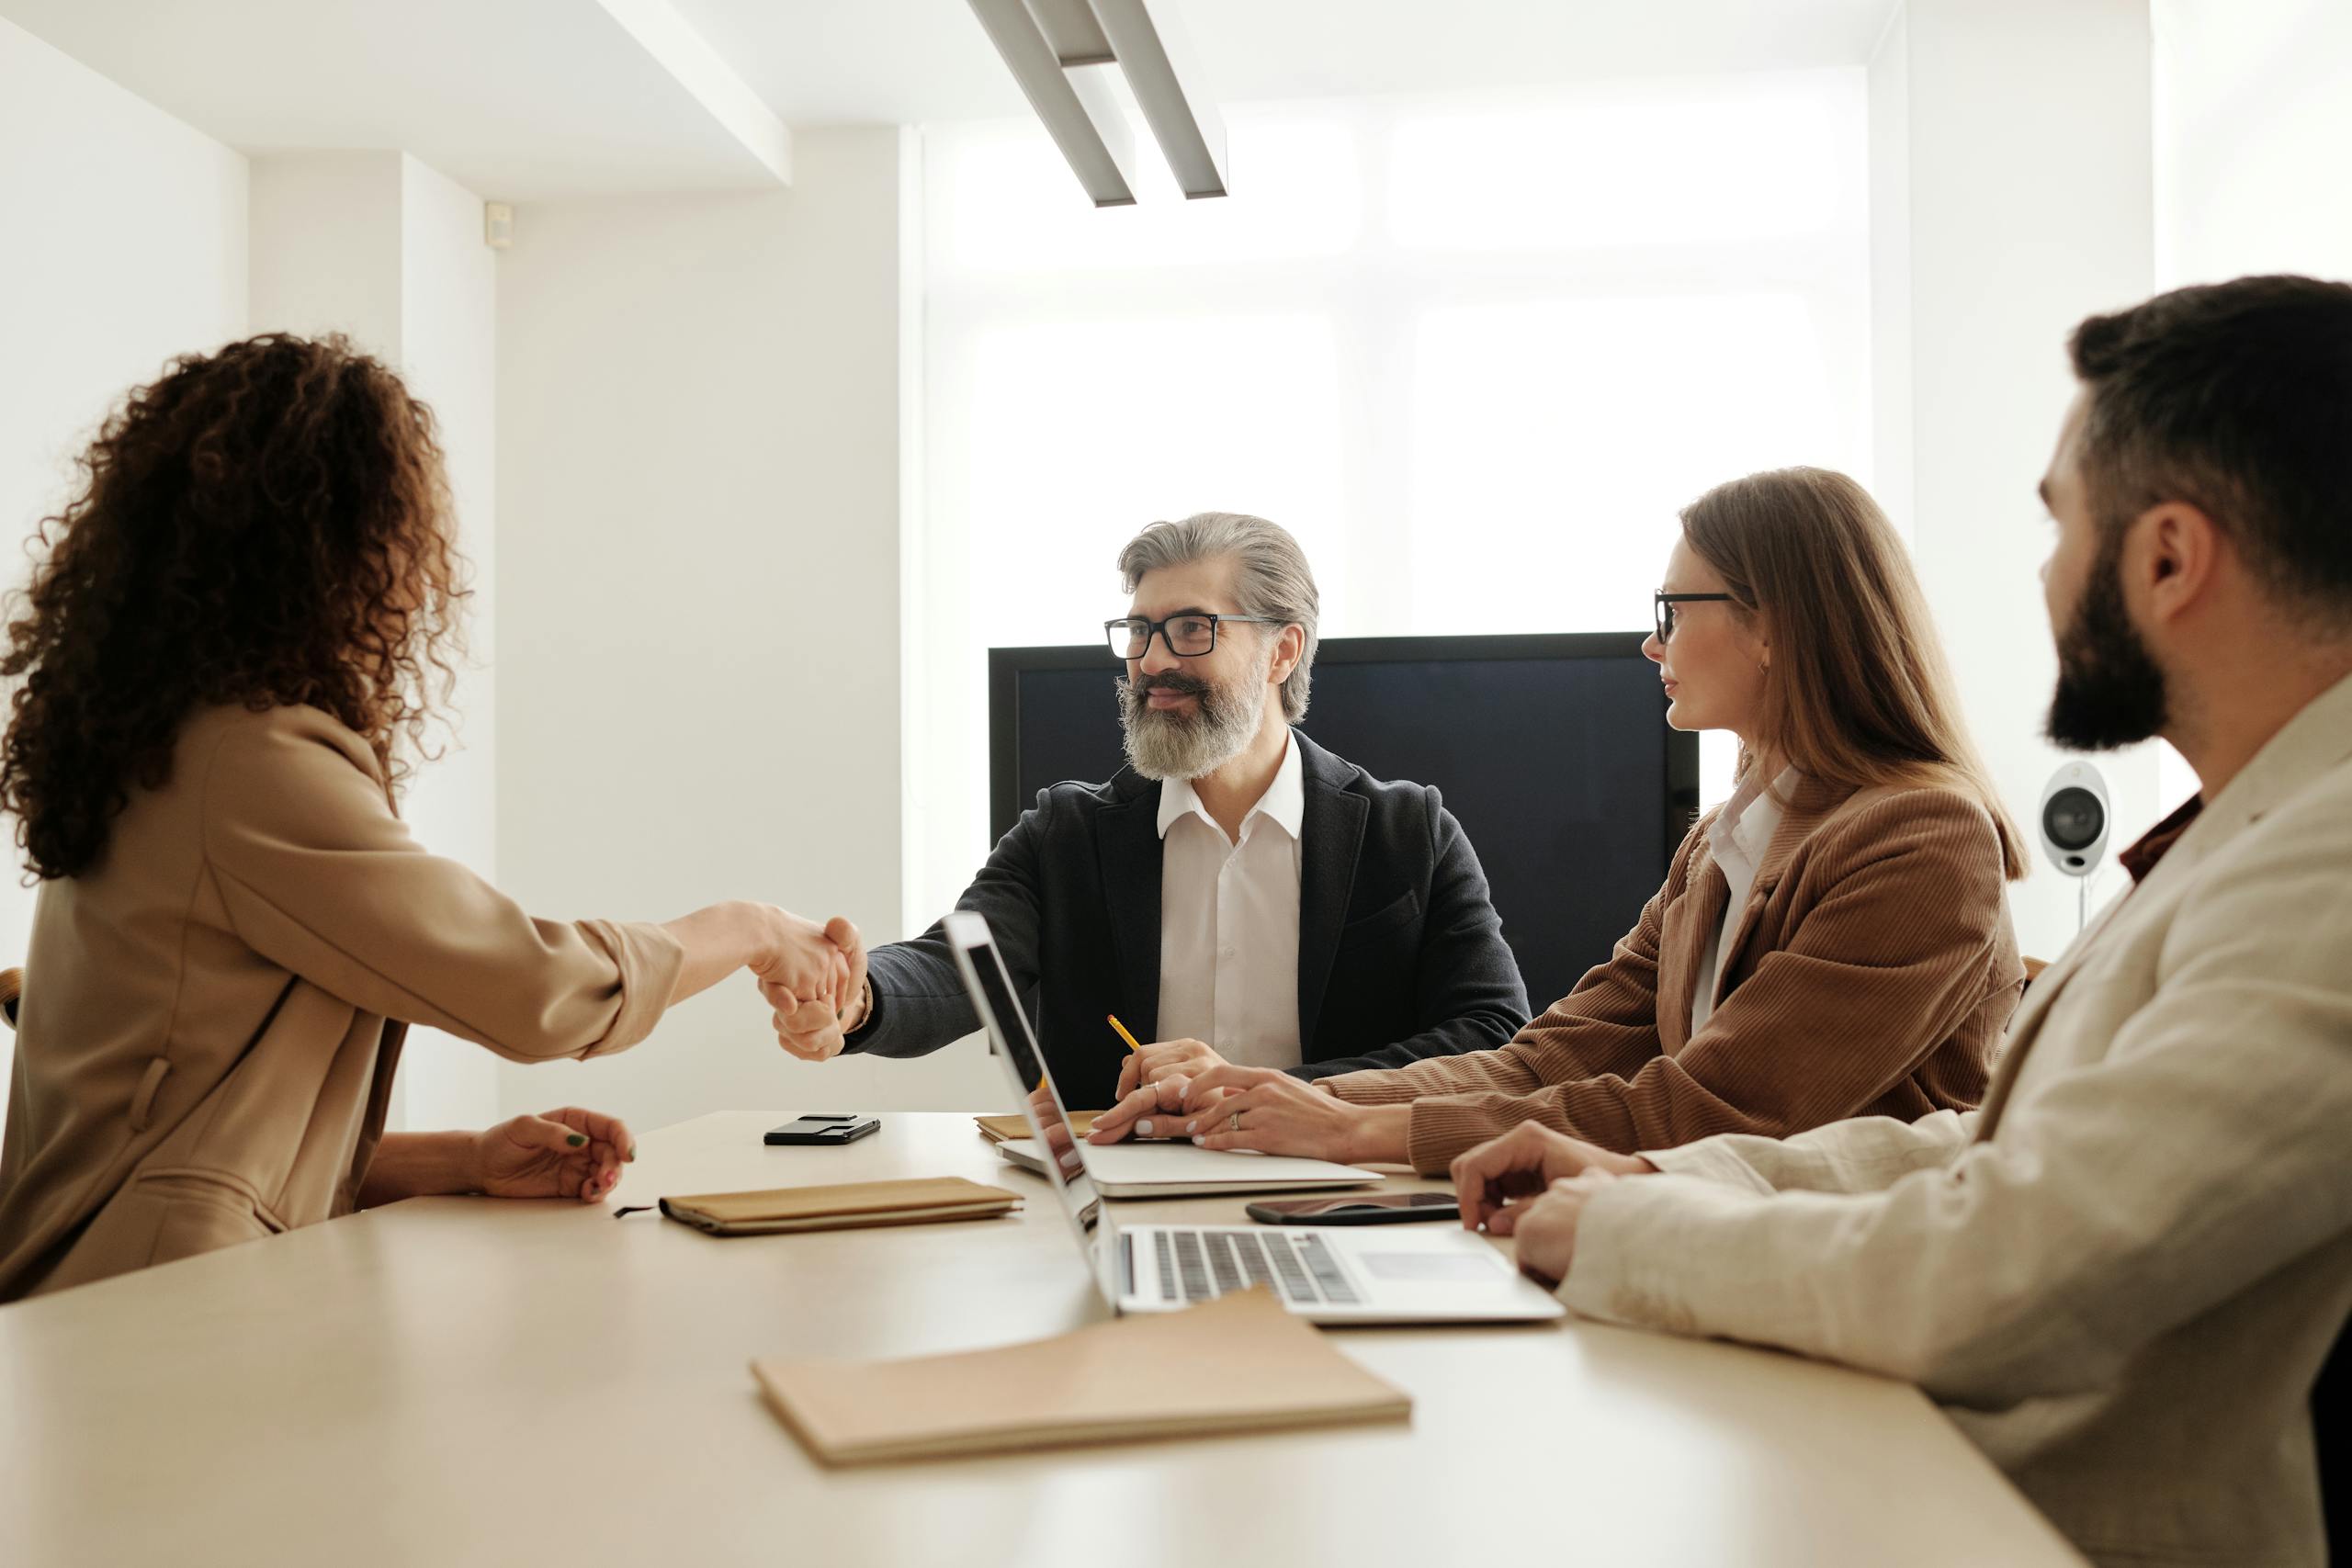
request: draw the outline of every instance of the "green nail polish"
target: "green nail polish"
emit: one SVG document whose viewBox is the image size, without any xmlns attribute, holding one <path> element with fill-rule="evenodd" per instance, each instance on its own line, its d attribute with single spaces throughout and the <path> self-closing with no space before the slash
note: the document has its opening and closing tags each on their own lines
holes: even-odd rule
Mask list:
<svg viewBox="0 0 2352 1568">
<path fill-rule="evenodd" d="M 570 1135 L 567 1140 L 570 1146 L 578 1147 L 584 1145 L 588 1141 L 585 1136 L 575 1133 Z"/>
<path fill-rule="evenodd" d="M 634 1162 L 637 1158 L 637 1149 L 632 1145 L 624 1157 L 628 1162 Z"/>
</svg>

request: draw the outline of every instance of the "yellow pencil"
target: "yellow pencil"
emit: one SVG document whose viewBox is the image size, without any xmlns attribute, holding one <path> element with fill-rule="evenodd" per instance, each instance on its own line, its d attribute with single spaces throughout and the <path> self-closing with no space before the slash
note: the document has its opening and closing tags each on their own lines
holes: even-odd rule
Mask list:
<svg viewBox="0 0 2352 1568">
<path fill-rule="evenodd" d="M 1114 1015 L 1108 1015 L 1108 1021 L 1130 1051 L 1140 1052 L 1141 1046 L 1130 1032 Z"/>
</svg>

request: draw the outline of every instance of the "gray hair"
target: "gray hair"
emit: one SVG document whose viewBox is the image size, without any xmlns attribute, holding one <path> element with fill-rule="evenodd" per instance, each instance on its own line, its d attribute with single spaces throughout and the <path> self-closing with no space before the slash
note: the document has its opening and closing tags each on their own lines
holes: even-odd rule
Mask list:
<svg viewBox="0 0 2352 1568">
<path fill-rule="evenodd" d="M 1152 522 L 1123 547 L 1116 562 L 1127 593 L 1135 592 L 1147 572 L 1215 558 L 1230 558 L 1237 562 L 1236 597 L 1239 614 L 1270 617 L 1302 627 L 1305 646 L 1298 664 L 1281 687 L 1284 714 L 1293 724 L 1304 718 L 1308 707 L 1311 669 L 1318 640 L 1319 595 L 1306 558 L 1295 538 L 1284 529 L 1263 518 L 1242 513 L 1212 512 L 1194 514 L 1179 522 Z"/>
</svg>

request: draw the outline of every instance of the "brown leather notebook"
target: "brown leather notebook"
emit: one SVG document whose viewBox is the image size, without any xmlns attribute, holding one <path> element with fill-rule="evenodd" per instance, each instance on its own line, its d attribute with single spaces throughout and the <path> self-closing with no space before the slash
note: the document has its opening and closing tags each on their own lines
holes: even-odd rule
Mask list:
<svg viewBox="0 0 2352 1568">
<path fill-rule="evenodd" d="M 902 1359 L 854 1362 L 760 1359 L 752 1368 L 770 1405 L 818 1461 L 835 1465 L 1409 1418 L 1411 1397 L 1361 1368 L 1305 1320 L 1287 1312 L 1261 1287 L 1176 1313 L 1121 1317 L 1047 1339 L 988 1350 Z M 1136 1377 L 1138 1368 L 1185 1368 L 1182 1377 Z"/>
<path fill-rule="evenodd" d="M 975 1120 L 984 1138 L 992 1144 L 1029 1138 L 1032 1134 L 1024 1115 L 1013 1114 L 975 1116 Z M 1091 1130 L 1095 1120 L 1102 1111 L 1072 1111 L 1069 1116 L 1075 1134 L 1083 1138 Z"/>
<path fill-rule="evenodd" d="M 1021 1207 L 1021 1196 L 1006 1190 L 953 1178 L 890 1180 L 661 1198 L 662 1214 L 714 1235 L 756 1235 L 999 1217 Z"/>
</svg>

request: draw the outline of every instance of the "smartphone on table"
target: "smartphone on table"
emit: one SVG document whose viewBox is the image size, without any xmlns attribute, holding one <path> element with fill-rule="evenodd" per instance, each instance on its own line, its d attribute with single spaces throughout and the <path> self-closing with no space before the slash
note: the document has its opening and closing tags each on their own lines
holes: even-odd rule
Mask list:
<svg viewBox="0 0 2352 1568">
<path fill-rule="evenodd" d="M 808 1113 L 767 1132 L 763 1139 L 766 1145 L 843 1145 L 878 1131 L 879 1118 L 859 1113 Z"/>
<path fill-rule="evenodd" d="M 1317 1197 L 1307 1199 L 1251 1201 L 1245 1212 L 1260 1223 L 1281 1225 L 1386 1224 L 1459 1219 L 1457 1196 L 1449 1192 L 1419 1192 Z"/>
</svg>

